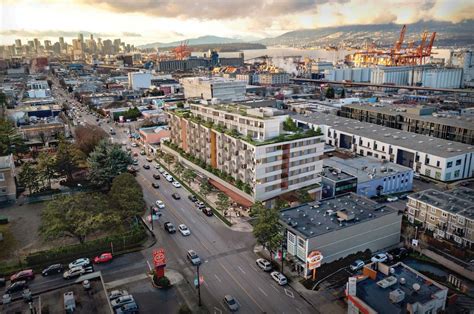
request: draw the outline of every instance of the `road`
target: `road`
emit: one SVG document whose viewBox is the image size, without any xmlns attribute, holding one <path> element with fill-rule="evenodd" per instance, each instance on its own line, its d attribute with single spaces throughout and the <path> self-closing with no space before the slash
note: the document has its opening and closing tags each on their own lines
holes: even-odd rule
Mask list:
<svg viewBox="0 0 474 314">
<path fill-rule="evenodd" d="M 167 261 L 167 267 L 181 272 L 190 285 L 193 285 L 196 270 L 186 258 L 186 252 L 190 249 L 195 250 L 203 262 L 200 268 L 200 273 L 204 281 L 201 287 L 202 302 L 210 312 L 215 313 L 227 312 L 221 299 L 227 294 L 234 296 L 240 304 L 240 312 L 245 313 L 317 313 L 317 310 L 302 298 L 289 286 L 281 287 L 266 273 L 257 268 L 255 261 L 257 257 L 253 250 L 255 240 L 251 233 L 235 231 L 229 228 L 214 216 L 210 217 L 206 216 L 186 197 L 191 193 L 183 188 L 176 188 L 164 179 L 158 180 L 153 179 L 152 175 L 157 172 L 153 163 L 146 162 L 145 156 L 138 156 L 140 170 L 137 175 L 138 182 L 142 185 L 145 201 L 151 206 L 158 198 L 166 204 L 159 222 L 155 222 L 154 230 L 157 240 L 155 247 L 119 258 L 106 266 L 98 266 L 103 272 L 105 282 L 136 274 L 143 273 L 147 261 L 152 263 L 151 250 L 160 247 L 165 249 Z M 169 220 L 176 226 L 182 223 L 186 224 L 191 231 L 191 236 L 183 237 L 179 232 L 171 235 L 164 231 L 162 224 Z M 116 143 L 129 142 L 128 135 L 124 132 L 129 129 L 113 126 L 116 131 L 116 135 L 111 136 Z M 92 125 L 96 124 L 96 117 L 83 111 L 80 120 Z M 69 104 L 76 103 L 59 88 L 61 102 L 67 99 Z M 177 193 L 181 195 L 181 200 L 176 200 L 171 197 L 171 193 Z M 160 189 L 154 189 L 151 184 L 156 181 L 160 184 Z M 102 127 L 108 133 L 111 125 L 103 123 Z M 150 170 L 143 169 L 142 165 L 146 163 L 152 165 Z"/>
</svg>

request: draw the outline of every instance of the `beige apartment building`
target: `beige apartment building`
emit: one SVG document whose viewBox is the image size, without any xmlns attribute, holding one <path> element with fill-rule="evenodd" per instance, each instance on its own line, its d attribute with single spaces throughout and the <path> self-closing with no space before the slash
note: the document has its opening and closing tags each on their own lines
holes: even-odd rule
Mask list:
<svg viewBox="0 0 474 314">
<path fill-rule="evenodd" d="M 412 194 L 408 196 L 408 218 L 411 223 L 416 221 L 421 222 L 423 226 L 432 231 L 435 237 L 446 239 L 453 241 L 465 247 L 474 248 L 474 190 L 462 187 L 459 187 L 449 191 L 439 191 L 431 189 Z"/>
<path fill-rule="evenodd" d="M 170 120 L 171 142 L 212 167 L 230 175 L 235 181 L 239 180 L 249 185 L 252 191 L 251 195 L 254 201 L 265 201 L 285 193 L 303 188 L 309 188 L 307 192 L 319 199 L 322 164 L 319 158 L 323 153 L 324 144 L 316 133 L 306 131 L 296 134 L 283 131 L 283 122 L 288 117 L 280 111 L 272 108 L 252 108 L 240 105 L 227 105 L 209 106 L 190 104 L 190 111 L 182 111 L 170 112 Z"/>
</svg>

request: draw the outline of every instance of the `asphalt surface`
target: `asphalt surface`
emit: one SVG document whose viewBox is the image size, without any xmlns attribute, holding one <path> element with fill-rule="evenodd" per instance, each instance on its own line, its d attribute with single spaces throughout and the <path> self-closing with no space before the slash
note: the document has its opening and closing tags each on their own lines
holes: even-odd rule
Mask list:
<svg viewBox="0 0 474 314">
<path fill-rule="evenodd" d="M 197 252 L 202 261 L 200 271 L 203 281 L 201 288 L 202 303 L 212 313 L 229 312 L 223 303 L 224 295 L 229 294 L 235 297 L 240 305 L 240 313 L 314 313 L 318 311 L 288 286 L 280 286 L 266 273 L 256 267 L 255 261 L 257 257 L 253 250 L 256 241 L 251 233 L 233 231 L 214 216 L 206 217 L 187 197 L 191 193 L 182 187 L 176 188 L 163 178 L 156 180 L 151 176 L 158 171 L 154 168 L 155 162 L 147 162 L 144 156 L 139 155 L 139 171 L 136 178 L 142 186 L 145 199 L 149 206 L 159 199 L 165 203 L 160 220 L 154 222 L 154 231 L 157 241 L 156 245 L 149 249 L 116 258 L 109 264 L 99 265 L 95 269 L 101 271 L 105 282 L 123 279 L 144 273 L 152 263 L 152 249 L 165 248 L 167 268 L 176 270 L 182 274 L 190 286 L 194 287 L 194 280 L 196 276 L 196 269 L 186 258 L 186 252 L 191 249 Z M 33 292 L 37 289 L 61 284 L 65 282 L 60 275 L 55 277 L 37 278 L 29 285 Z M 102 123 L 101 127 L 107 132 L 113 127 L 117 135 L 110 135 L 114 142 L 121 143 L 125 141 L 130 144 L 127 133 L 128 127 L 120 127 L 110 124 Z M 190 236 L 184 237 L 180 233 L 168 234 L 163 227 L 165 221 L 171 221 L 176 227 L 183 222 L 192 231 Z M 60 102 L 79 106 L 63 89 L 52 89 Z M 96 117 L 83 111 L 78 121 L 97 126 Z M 180 193 L 181 200 L 172 199 L 171 193 Z M 160 185 L 159 189 L 152 188 L 152 182 L 156 182 Z M 142 169 L 143 164 L 150 164 L 151 170 Z M 139 152 L 140 148 L 133 148 L 133 152 Z"/>
</svg>

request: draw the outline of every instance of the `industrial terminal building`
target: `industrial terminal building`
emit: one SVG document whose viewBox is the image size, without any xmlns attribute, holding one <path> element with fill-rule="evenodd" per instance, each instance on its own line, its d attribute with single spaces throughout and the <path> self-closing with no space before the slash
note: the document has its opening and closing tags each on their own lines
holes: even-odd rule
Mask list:
<svg viewBox="0 0 474 314">
<path fill-rule="evenodd" d="M 417 173 L 441 181 L 452 181 L 474 177 L 474 146 L 399 130 L 388 128 L 374 124 L 322 113 L 315 114 L 309 113 L 304 115 L 296 115 L 292 116 L 300 126 L 304 126 L 322 130 L 326 143 L 335 147 L 349 150 L 363 156 L 372 156 L 379 159 L 388 161 L 411 168 Z"/>
</svg>

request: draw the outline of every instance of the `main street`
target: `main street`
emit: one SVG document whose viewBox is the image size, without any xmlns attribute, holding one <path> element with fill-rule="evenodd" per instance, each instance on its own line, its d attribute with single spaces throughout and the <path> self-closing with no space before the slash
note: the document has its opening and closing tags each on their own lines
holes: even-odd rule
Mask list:
<svg viewBox="0 0 474 314">
<path fill-rule="evenodd" d="M 175 188 L 163 178 L 159 180 L 155 180 L 152 175 L 159 172 L 154 168 L 155 163 L 146 162 L 145 156 L 139 155 L 139 170 L 137 179 L 143 188 L 144 197 L 148 205 L 154 204 L 156 200 L 161 199 L 165 204 L 160 221 L 155 222 L 154 230 L 157 240 L 156 245 L 148 250 L 142 250 L 143 261 L 138 259 L 128 267 L 134 271 L 120 268 L 122 274 L 137 273 L 142 272 L 146 262 L 152 263 L 151 250 L 160 247 L 165 249 L 167 260 L 167 267 L 181 272 L 190 285 L 193 285 L 196 270 L 186 258 L 186 252 L 191 249 L 196 251 L 203 262 L 200 268 L 200 273 L 204 281 L 201 287 L 202 302 L 210 312 L 219 313 L 226 311 L 222 299 L 227 294 L 234 296 L 240 304 L 242 313 L 256 313 L 260 312 L 277 313 L 314 313 L 318 311 L 302 298 L 289 286 L 280 287 L 268 274 L 257 268 L 255 261 L 257 257 L 253 250 L 255 241 L 251 233 L 234 231 L 215 217 L 207 217 L 186 197 L 191 193 L 183 188 Z M 191 231 L 191 236 L 183 237 L 179 232 L 171 235 L 164 231 L 162 224 L 168 220 L 176 226 L 182 223 L 186 224 Z M 102 127 L 108 134 L 111 126 L 116 130 L 116 134 L 111 137 L 115 143 L 130 142 L 126 133 L 127 127 L 120 128 L 114 125 L 102 123 Z M 92 125 L 97 124 L 96 119 L 93 115 L 83 112 L 80 120 Z M 109 271 L 104 269 L 104 281 L 120 279 L 115 275 L 108 275 Z M 178 193 L 181 197 L 180 201 L 172 198 L 172 193 Z M 154 189 L 151 184 L 155 181 L 160 185 L 160 189 Z M 142 164 L 150 164 L 151 170 L 144 170 Z M 68 99 L 68 103 L 73 103 L 73 99 Z M 109 266 L 113 267 L 115 261 Z"/>
</svg>

